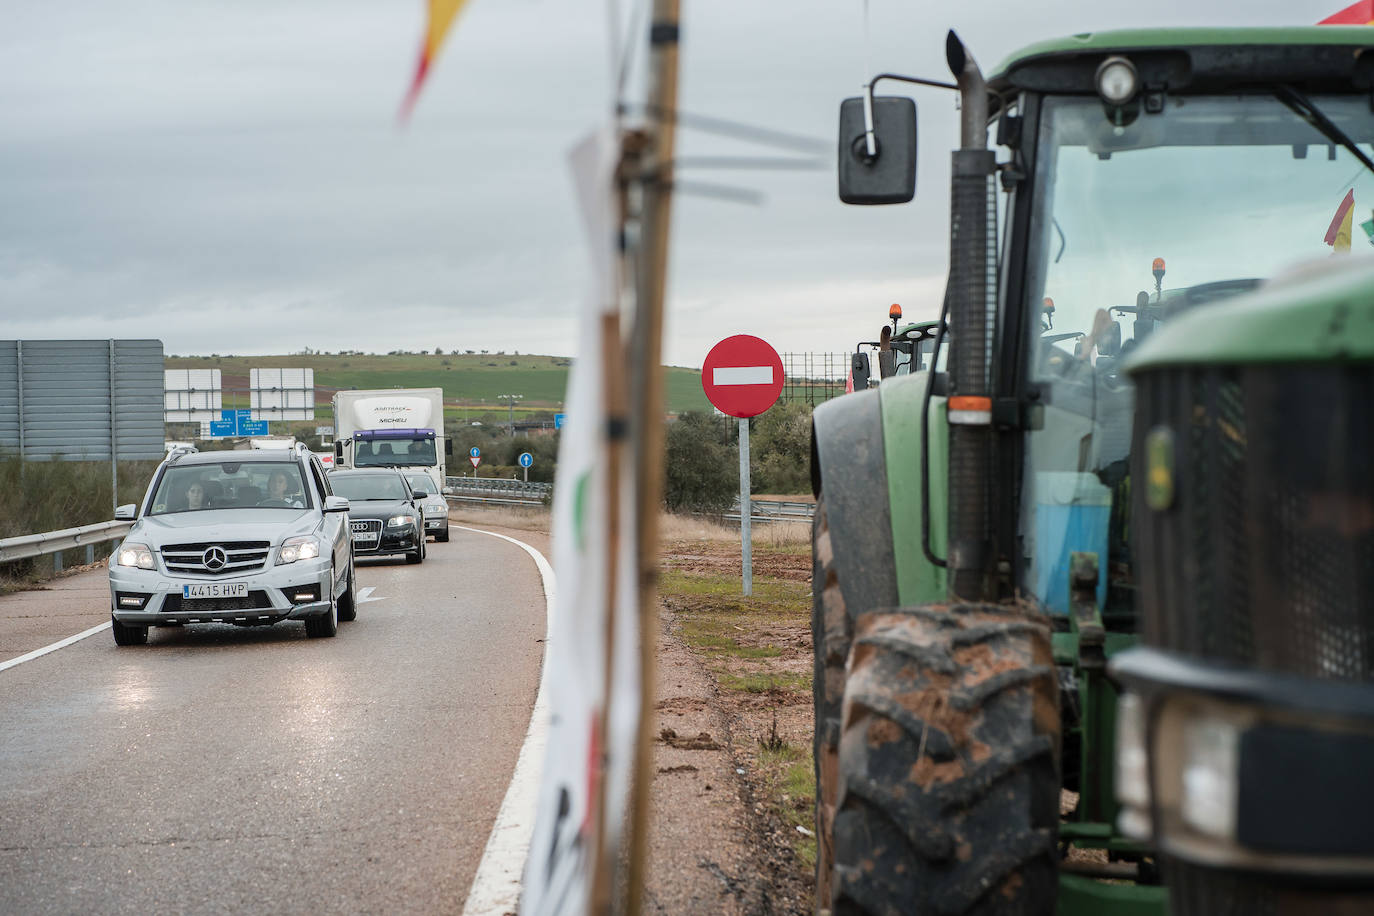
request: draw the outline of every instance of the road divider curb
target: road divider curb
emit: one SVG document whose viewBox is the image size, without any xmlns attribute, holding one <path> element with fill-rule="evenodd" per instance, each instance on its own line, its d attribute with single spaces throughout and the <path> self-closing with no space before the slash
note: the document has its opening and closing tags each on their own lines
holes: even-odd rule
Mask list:
<svg viewBox="0 0 1374 916">
<path fill-rule="evenodd" d="M 497 537 L 518 546 L 533 558 L 540 573 L 546 602 L 546 632 L 540 682 L 529 726 L 506 794 L 500 807 L 462 911 L 463 916 L 501 916 L 517 911 L 523 871 L 533 831 L 540 779 L 540 769 L 545 753 L 549 718 L 546 700 L 547 658 L 553 621 L 555 579 L 552 567 L 540 552 L 526 543 L 502 534 L 453 524 L 456 529 Z"/>
</svg>

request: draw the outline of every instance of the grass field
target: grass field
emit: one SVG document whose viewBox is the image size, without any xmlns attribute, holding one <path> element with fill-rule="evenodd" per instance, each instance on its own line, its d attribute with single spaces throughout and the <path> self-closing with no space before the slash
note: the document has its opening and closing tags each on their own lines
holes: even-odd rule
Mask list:
<svg viewBox="0 0 1374 916">
<path fill-rule="evenodd" d="M 504 415 L 504 403 L 497 400 L 499 394 L 521 394 L 517 412 L 545 411 L 558 408 L 564 401 L 570 358 L 509 353 L 479 354 L 374 354 L 166 357 L 166 369 L 220 369 L 224 376 L 246 380 L 252 368 L 313 368 L 318 399 L 328 404 L 328 392 L 319 389 L 344 388 L 364 389 L 442 387 L 446 403 L 485 410 L 499 407 Z M 698 370 L 669 367 L 665 381 L 669 413 L 711 409 L 702 391 Z M 241 383 L 225 381 L 226 396 Z M 239 399 L 247 406 L 247 392 L 241 391 Z"/>
</svg>

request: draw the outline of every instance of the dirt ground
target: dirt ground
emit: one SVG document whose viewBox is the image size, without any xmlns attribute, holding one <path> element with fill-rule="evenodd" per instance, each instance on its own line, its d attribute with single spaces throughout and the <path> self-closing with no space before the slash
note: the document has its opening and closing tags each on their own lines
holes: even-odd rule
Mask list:
<svg viewBox="0 0 1374 916">
<path fill-rule="evenodd" d="M 655 745 L 645 912 L 659 914 L 722 914 L 728 916 L 810 913 L 813 866 L 800 858 L 795 848 L 812 824 L 811 795 L 795 798 L 779 792 L 768 749 L 784 746 L 809 758 L 813 725 L 809 686 L 811 655 L 809 625 L 772 624 L 738 629 L 733 638 L 739 645 L 767 651 L 764 659 L 709 656 L 692 648 L 684 638 L 684 622 L 711 600 L 677 596 L 660 601 L 655 704 Z M 742 566 L 738 536 L 717 528 L 665 521 L 661 570 L 739 580 Z M 797 546 L 798 531 L 759 534 L 752 563 L 756 583 L 773 578 L 809 587 L 811 564 L 809 545 Z M 548 555 L 547 516 L 465 509 L 452 513 L 452 520 L 521 538 Z M 761 667 L 775 678 L 796 680 L 794 689 L 737 690 L 720 687 L 721 678 L 757 676 Z M 769 546 L 768 540 L 788 541 L 787 546 Z"/>
</svg>

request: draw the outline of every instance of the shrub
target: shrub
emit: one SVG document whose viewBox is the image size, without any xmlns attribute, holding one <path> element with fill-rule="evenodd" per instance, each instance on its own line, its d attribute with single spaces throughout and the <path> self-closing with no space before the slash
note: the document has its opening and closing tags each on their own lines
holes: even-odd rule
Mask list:
<svg viewBox="0 0 1374 916">
<path fill-rule="evenodd" d="M 739 486 L 737 453 L 733 447 L 728 426 L 719 419 L 705 413 L 687 412 L 668 427 L 666 437 L 664 502 L 671 511 L 723 512 L 733 504 Z"/>
</svg>

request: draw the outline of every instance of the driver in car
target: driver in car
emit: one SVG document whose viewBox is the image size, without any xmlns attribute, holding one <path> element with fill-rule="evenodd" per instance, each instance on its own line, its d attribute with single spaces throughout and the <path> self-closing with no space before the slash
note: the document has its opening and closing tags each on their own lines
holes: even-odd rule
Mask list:
<svg viewBox="0 0 1374 916">
<path fill-rule="evenodd" d="M 305 508 L 299 490 L 293 483 L 289 474 L 283 471 L 274 471 L 269 479 L 267 498 L 263 501 L 265 505 L 288 506 L 295 508 Z"/>
</svg>

